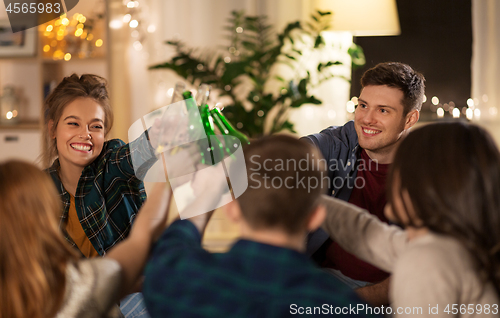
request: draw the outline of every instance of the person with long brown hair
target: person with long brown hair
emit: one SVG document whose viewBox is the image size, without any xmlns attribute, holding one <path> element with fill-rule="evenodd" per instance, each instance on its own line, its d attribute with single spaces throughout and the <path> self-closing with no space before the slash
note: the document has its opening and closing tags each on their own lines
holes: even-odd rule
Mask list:
<svg viewBox="0 0 500 318">
<path fill-rule="evenodd" d="M 148 256 L 151 244 L 157 239 L 164 228 L 167 217 L 170 191 L 166 184 L 159 183 L 150 191 L 150 195 L 137 217 L 129 236 L 107 253 L 104 258 L 80 259 L 79 255 L 64 238 L 59 229 L 59 219 L 62 207 L 59 196 L 50 176 L 30 164 L 18 161 L 9 161 L 0 165 L 0 318 L 99 317 L 120 317 L 121 313 L 116 305 L 121 296 L 125 296 L 138 281 Z"/>
<path fill-rule="evenodd" d="M 67 240 L 86 258 L 104 256 L 108 250 L 128 236 L 138 212 L 146 198 L 146 192 L 142 181 L 149 168 L 157 161 L 155 150 L 160 129 L 159 120 L 138 138 L 128 143 L 118 139 L 105 140 L 113 125 L 113 114 L 109 99 L 106 79 L 92 74 L 73 74 L 62 80 L 45 101 L 43 109 L 43 132 L 42 163 L 50 175 L 59 193 L 62 204 L 59 225 Z M 135 293 L 122 302 L 122 310 L 126 317 L 148 317 L 141 294 Z M 192 163 L 188 156 L 183 162 Z"/>
<path fill-rule="evenodd" d="M 435 317 L 499 317 L 500 287 L 500 153 L 491 136 L 479 126 L 462 123 L 440 123 L 425 126 L 410 133 L 401 144 L 396 152 L 389 177 L 388 190 L 388 203 L 384 211 L 389 220 L 401 225 L 403 229 L 394 225 L 383 224 L 365 211 L 352 205 L 325 196 L 323 202 L 327 207 L 328 212 L 323 228 L 344 248 L 362 259 L 392 273 L 390 288 L 391 312 L 396 316 L 414 316 L 418 314 Z"/>
</svg>

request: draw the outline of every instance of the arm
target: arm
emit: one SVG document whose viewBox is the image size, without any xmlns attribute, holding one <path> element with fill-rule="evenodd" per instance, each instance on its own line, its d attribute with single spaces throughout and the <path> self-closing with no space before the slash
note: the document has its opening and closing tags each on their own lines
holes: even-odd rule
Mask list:
<svg viewBox="0 0 500 318">
<path fill-rule="evenodd" d="M 189 211 L 189 209 L 196 210 L 200 210 L 215 206 L 222 195 L 221 187 L 220 186 L 225 179 L 220 178 L 217 174 L 207 172 L 209 173 L 197 173 L 192 185 L 196 196 L 196 200 L 188 206 L 185 210 Z M 202 214 L 192 217 L 188 219 L 197 229 L 203 238 L 203 236 L 208 223 L 212 216 L 215 210 L 211 210 Z"/>
<path fill-rule="evenodd" d="M 391 276 L 380 282 L 375 284 L 371 284 L 357 289 L 355 291 L 357 295 L 371 305 L 379 307 L 383 305 L 385 306 L 390 303 L 389 298 L 389 288 Z"/>
<path fill-rule="evenodd" d="M 366 211 L 348 203 L 323 195 L 320 202 L 324 204 L 327 210 L 327 215 L 324 223 L 322 227 L 342 248 L 363 260 L 368 262 L 388 272 L 392 272 L 395 261 L 400 254 L 407 246 L 408 240 L 405 232 L 396 226 L 390 226 L 380 221 Z"/>
<path fill-rule="evenodd" d="M 110 176 L 122 176 L 127 179 L 135 179 L 138 181 L 143 180 L 148 170 L 157 160 L 153 149 L 150 144 L 147 131 L 142 134 L 138 138 L 127 144 L 125 144 L 122 140 L 116 139 L 111 140 L 106 143 L 106 152 L 103 159 L 100 160 L 99 164 L 106 164 L 106 168 L 104 168 Z"/>
<path fill-rule="evenodd" d="M 471 290 L 464 286 L 462 278 L 467 277 L 467 273 L 460 265 L 463 261 L 465 255 L 456 254 L 450 253 L 453 249 L 448 246 L 438 246 L 439 242 L 430 242 L 427 246 L 417 246 L 412 244 L 411 250 L 406 253 L 398 260 L 398 264 L 393 273 L 391 285 L 390 296 L 395 315 L 395 317 L 415 317 L 420 316 L 445 317 L 457 317 L 461 315 L 454 315 L 443 312 L 448 304 L 450 311 L 453 304 L 459 304 L 468 298 L 464 298 L 464 290 L 467 295 L 472 294 Z M 409 307 L 415 310 L 421 307 L 422 311 L 418 314 L 407 315 L 403 314 L 397 314 L 398 307 Z M 429 308 L 434 308 L 438 305 L 438 311 L 429 316 Z"/>
<path fill-rule="evenodd" d="M 171 194 L 170 189 L 166 187 L 164 183 L 157 183 L 152 190 L 148 199 L 142 208 L 137 218 L 129 236 L 123 241 L 109 251 L 105 257 L 116 260 L 120 264 L 122 271 L 122 290 L 125 295 L 135 285 L 139 278 L 145 265 L 150 250 L 151 244 L 157 240 L 165 226 L 167 220 L 169 203 Z"/>
</svg>

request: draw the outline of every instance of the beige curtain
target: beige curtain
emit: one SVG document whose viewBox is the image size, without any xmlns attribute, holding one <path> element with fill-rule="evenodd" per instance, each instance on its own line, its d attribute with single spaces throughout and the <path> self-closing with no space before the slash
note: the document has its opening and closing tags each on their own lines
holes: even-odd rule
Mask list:
<svg viewBox="0 0 500 318">
<path fill-rule="evenodd" d="M 471 68 L 472 66 L 472 86 L 471 90 L 474 103 L 474 108 L 479 110 L 479 118 L 475 117 L 475 121 L 479 124 L 485 126 L 494 136 L 496 140 L 500 143 L 500 116 L 499 112 L 500 102 L 500 62 L 499 58 L 500 46 L 500 1 L 496 0 L 472 0 L 473 50 Z"/>
</svg>

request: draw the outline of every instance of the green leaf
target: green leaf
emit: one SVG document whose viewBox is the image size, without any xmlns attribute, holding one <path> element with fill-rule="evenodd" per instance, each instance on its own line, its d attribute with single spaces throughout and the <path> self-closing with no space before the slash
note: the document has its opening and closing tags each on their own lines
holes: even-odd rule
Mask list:
<svg viewBox="0 0 500 318">
<path fill-rule="evenodd" d="M 322 101 L 317 99 L 313 96 L 311 96 L 307 97 L 305 96 L 298 99 L 292 101 L 290 107 L 295 108 L 297 108 L 303 105 L 304 104 L 312 104 L 317 105 L 322 104 Z"/>
<path fill-rule="evenodd" d="M 318 35 L 315 40 L 314 48 L 318 48 L 322 45 L 324 45 L 324 40 L 322 36 L 320 35 Z"/>
<path fill-rule="evenodd" d="M 233 62 L 235 63 L 230 63 L 226 64 L 225 71 L 223 75 L 221 76 L 221 80 L 225 85 L 230 84 L 232 80 L 243 74 L 246 74 L 245 68 L 247 67 L 246 63 L 242 62 Z"/>
<path fill-rule="evenodd" d="M 349 49 L 348 48 L 348 53 L 351 57 L 352 63 L 352 69 L 356 69 L 364 65 L 365 65 L 366 61 L 364 53 L 362 48 L 358 45 L 353 43 Z"/>
<path fill-rule="evenodd" d="M 319 10 L 316 12 L 321 16 L 325 16 L 332 15 L 332 12 L 328 11 L 325 11 L 323 12 Z"/>
<path fill-rule="evenodd" d="M 302 79 L 299 83 L 298 87 L 297 87 L 299 94 L 304 95 L 307 93 L 307 86 L 308 80 L 306 79 Z"/>
</svg>

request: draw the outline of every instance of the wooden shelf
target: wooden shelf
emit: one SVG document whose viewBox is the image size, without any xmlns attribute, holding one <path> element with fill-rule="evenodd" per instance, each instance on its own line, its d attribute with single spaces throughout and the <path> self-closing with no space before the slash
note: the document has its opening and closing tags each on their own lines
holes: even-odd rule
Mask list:
<svg viewBox="0 0 500 318">
<path fill-rule="evenodd" d="M 30 121 L 28 122 L 22 122 L 15 124 L 0 124 L 0 130 L 36 130 L 40 129 L 40 123 L 37 121 Z"/>
<path fill-rule="evenodd" d="M 103 60 L 101 61 L 105 61 L 108 59 L 104 56 L 98 56 L 94 57 L 90 57 L 84 58 L 74 57 L 70 60 L 69 61 L 61 60 L 55 60 L 51 58 L 46 57 L 42 57 L 41 59 L 43 62 L 44 63 L 68 63 L 82 61 L 98 61 Z"/>
</svg>

